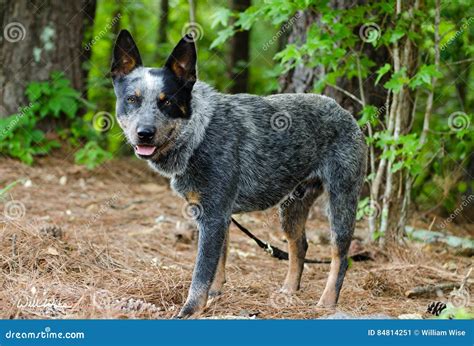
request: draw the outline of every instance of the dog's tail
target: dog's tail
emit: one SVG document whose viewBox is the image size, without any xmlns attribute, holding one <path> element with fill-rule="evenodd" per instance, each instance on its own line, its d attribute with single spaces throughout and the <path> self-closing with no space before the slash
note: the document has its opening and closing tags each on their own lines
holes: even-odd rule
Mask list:
<svg viewBox="0 0 474 346">
<path fill-rule="evenodd" d="M 232 222 L 245 234 L 256 242 L 258 246 L 271 255 L 271 256 L 280 260 L 288 260 L 289 258 L 288 253 L 272 245 L 261 240 L 251 233 L 250 231 L 240 224 L 233 218 L 231 218 Z M 305 258 L 304 263 L 329 263 L 332 261 L 330 260 L 306 259 Z"/>
</svg>

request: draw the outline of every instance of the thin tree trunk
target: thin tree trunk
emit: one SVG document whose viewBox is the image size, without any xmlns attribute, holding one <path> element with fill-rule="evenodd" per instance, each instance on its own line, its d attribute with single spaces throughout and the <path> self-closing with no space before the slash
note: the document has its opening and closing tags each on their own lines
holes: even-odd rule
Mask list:
<svg viewBox="0 0 474 346">
<path fill-rule="evenodd" d="M 97 4 L 96 0 L 87 1 L 87 3 L 83 10 L 84 14 L 83 34 L 84 36 L 83 41 L 91 41 L 93 37 L 94 21 L 96 12 Z M 83 86 L 81 91 L 84 98 L 86 97 L 88 88 L 86 84 L 88 76 L 89 69 L 83 68 L 82 72 Z M 81 57 L 81 66 L 87 66 L 87 64 L 90 60 L 92 55 L 92 49 L 88 49 L 84 51 Z"/>
<path fill-rule="evenodd" d="M 158 44 L 162 44 L 167 42 L 167 35 L 168 21 L 169 15 L 168 17 L 169 7 L 169 0 L 161 0 L 160 7 L 160 19 L 158 31 Z"/>
<path fill-rule="evenodd" d="M 249 50 L 250 42 L 250 31 L 244 30 L 236 33 L 232 38 L 230 52 L 230 62 L 229 66 L 230 77 L 233 83 L 229 91 L 232 93 L 243 93 L 247 92 L 248 86 L 249 71 L 248 67 L 250 54 Z M 251 4 L 251 0 L 230 0 L 230 6 L 233 11 L 244 12 Z"/>
<path fill-rule="evenodd" d="M 380 230 L 384 235 L 383 244 L 386 247 L 400 243 L 403 238 L 410 200 L 411 182 L 409 173 L 403 168 L 396 172 L 392 171 L 392 162 L 390 159 L 386 166 L 386 182 L 383 197 L 383 203 L 381 219 Z M 409 120 L 412 113 L 414 96 L 412 91 L 408 88 L 404 86 L 399 93 L 395 93 L 392 100 L 391 109 L 394 113 L 394 126 L 392 136 L 395 142 L 403 135 L 408 133 L 411 121 Z M 400 71 L 402 67 L 406 68 L 406 72 L 408 76 L 412 76 L 416 68 L 418 60 L 418 52 L 417 48 L 407 36 L 396 43 L 395 41 L 393 51 L 394 73 Z M 396 13 L 397 17 L 402 14 L 402 6 L 407 8 L 408 15 L 412 16 L 415 11 L 419 10 L 420 4 L 418 0 L 412 1 L 405 1 L 397 0 L 396 7 Z M 419 28 L 419 23 L 413 21 L 409 31 L 416 32 Z M 397 150 L 395 145 L 391 145 L 389 151 Z M 398 98 L 396 105 L 392 102 Z"/>
</svg>

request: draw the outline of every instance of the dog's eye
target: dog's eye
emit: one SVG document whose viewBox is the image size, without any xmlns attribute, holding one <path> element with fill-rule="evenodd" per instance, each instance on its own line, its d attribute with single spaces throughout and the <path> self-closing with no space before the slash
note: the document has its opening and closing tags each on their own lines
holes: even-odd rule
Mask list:
<svg viewBox="0 0 474 346">
<path fill-rule="evenodd" d="M 169 100 L 165 100 L 164 103 L 165 106 L 170 106 L 171 105 L 171 101 Z"/>
<path fill-rule="evenodd" d="M 132 95 L 130 97 L 129 95 L 126 99 L 127 102 L 131 104 L 136 103 L 138 101 L 136 96 Z"/>
</svg>

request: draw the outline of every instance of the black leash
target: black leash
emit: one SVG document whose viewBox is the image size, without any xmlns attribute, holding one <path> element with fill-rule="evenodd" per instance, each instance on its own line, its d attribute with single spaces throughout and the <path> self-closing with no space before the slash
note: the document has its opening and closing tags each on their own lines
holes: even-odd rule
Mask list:
<svg viewBox="0 0 474 346">
<path fill-rule="evenodd" d="M 251 233 L 250 231 L 240 224 L 233 218 L 231 218 L 232 222 L 245 234 L 256 242 L 258 246 L 271 255 L 271 256 L 280 260 L 288 260 L 289 258 L 288 253 L 272 245 L 261 240 Z M 303 263 L 322 263 L 326 264 L 332 262 L 329 260 L 305 259 Z"/>
</svg>

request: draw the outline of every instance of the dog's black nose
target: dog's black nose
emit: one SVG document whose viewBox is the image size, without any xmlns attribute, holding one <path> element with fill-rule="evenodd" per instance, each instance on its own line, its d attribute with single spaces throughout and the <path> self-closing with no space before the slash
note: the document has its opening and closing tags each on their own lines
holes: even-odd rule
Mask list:
<svg viewBox="0 0 474 346">
<path fill-rule="evenodd" d="M 144 140 L 148 140 L 152 139 L 156 132 L 156 128 L 152 126 L 143 126 L 137 128 L 137 134 L 139 139 Z"/>
</svg>

